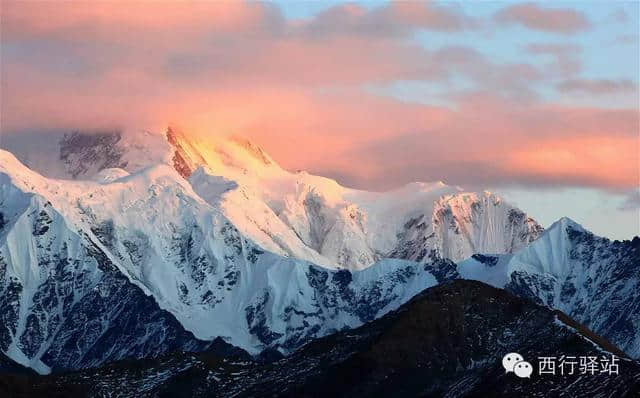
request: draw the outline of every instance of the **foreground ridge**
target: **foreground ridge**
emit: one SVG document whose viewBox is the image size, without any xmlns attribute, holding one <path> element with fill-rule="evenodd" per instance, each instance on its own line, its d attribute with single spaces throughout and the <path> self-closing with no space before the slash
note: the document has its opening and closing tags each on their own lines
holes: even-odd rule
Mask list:
<svg viewBox="0 0 640 398">
<path fill-rule="evenodd" d="M 478 282 L 457 280 L 428 289 L 397 310 L 356 329 L 342 332 L 311 342 L 290 357 L 270 362 L 256 362 L 237 355 L 225 358 L 209 353 L 191 354 L 175 353 L 153 361 L 121 362 L 103 368 L 41 378 L 22 376 L 0 378 L 0 384 L 13 391 L 37 395 L 45 391 L 95 397 L 108 392 L 124 397 L 145 396 L 150 397 L 184 395 L 196 397 L 219 396 L 386 396 L 483 396 L 544 395 L 550 390 L 570 396 L 629 396 L 640 391 L 640 365 L 627 359 L 618 349 L 563 314 Z M 563 355 L 620 356 L 619 375 L 539 375 L 537 357 Z M 508 352 L 518 352 L 535 366 L 531 379 L 520 379 L 512 373 L 505 373 L 501 363 L 502 357 Z"/>
</svg>

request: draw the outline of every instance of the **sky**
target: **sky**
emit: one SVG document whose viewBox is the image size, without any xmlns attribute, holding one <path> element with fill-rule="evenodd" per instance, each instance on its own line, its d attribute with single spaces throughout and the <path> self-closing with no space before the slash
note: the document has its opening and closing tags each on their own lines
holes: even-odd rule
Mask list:
<svg viewBox="0 0 640 398">
<path fill-rule="evenodd" d="M 164 130 L 169 123 L 200 134 L 246 136 L 259 144 L 286 168 L 330 176 L 347 186 L 382 191 L 415 181 L 441 181 L 470 190 L 490 189 L 519 206 L 546 226 L 566 215 L 598 234 L 624 240 L 640 233 L 639 2 L 402 2 L 377 1 L 348 3 L 333 1 L 229 2 L 142 1 L 44 2 L 4 0 L 1 4 L 0 134 L 7 135 L 78 129 Z"/>
</svg>

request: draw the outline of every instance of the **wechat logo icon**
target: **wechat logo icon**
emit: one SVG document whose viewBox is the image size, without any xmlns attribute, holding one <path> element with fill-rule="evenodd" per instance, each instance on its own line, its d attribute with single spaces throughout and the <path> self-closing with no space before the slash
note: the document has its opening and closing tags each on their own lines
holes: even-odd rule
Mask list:
<svg viewBox="0 0 640 398">
<path fill-rule="evenodd" d="M 506 373 L 513 372 L 517 376 L 521 378 L 530 378 L 533 371 L 532 365 L 528 362 L 524 361 L 524 358 L 520 354 L 516 353 L 509 353 L 504 356 L 502 360 L 502 364 L 506 372 Z"/>
</svg>

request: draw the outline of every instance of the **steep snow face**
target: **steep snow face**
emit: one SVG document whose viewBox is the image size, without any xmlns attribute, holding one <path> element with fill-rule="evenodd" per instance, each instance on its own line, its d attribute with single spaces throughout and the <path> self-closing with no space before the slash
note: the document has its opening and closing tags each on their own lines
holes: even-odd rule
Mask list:
<svg viewBox="0 0 640 398">
<path fill-rule="evenodd" d="M 130 175 L 115 171 L 116 179 L 103 179 L 99 182 L 46 179 L 26 168 L 7 152 L 0 151 L 1 200 L 0 207 L 3 217 L 0 245 L 6 306 L 6 343 L 2 348 L 11 358 L 42 371 L 48 366 L 56 368 L 78 368 L 130 356 L 153 355 L 172 349 L 196 349 L 200 343 L 183 330 L 175 319 L 198 339 L 210 340 L 218 336 L 254 354 L 269 347 L 287 351 L 295 349 L 312 337 L 318 337 L 374 319 L 396 308 L 420 291 L 452 276 L 455 264 L 443 260 L 429 265 L 399 260 L 383 260 L 362 271 L 329 270 L 298 259 L 284 257 L 267 251 L 240 233 L 221 211 L 196 194 L 189 183 L 168 165 L 155 166 Z M 50 297 L 40 306 L 34 305 L 43 288 Z M 86 336 L 97 342 L 99 349 L 85 340 Z M 78 345 L 83 348 L 76 350 L 66 349 Z"/>
<path fill-rule="evenodd" d="M 411 219 L 405 224 L 398 243 L 391 256 L 420 261 L 432 253 L 442 257 L 457 261 L 467 258 L 475 253 L 512 253 L 538 238 L 544 229 L 523 212 L 507 203 L 497 196 L 488 192 L 481 193 L 461 193 L 446 195 L 436 200 L 431 214 L 421 214 Z"/>
<path fill-rule="evenodd" d="M 0 350 L 12 359 L 41 373 L 48 373 L 50 369 L 74 369 L 100 365 L 111 360 L 154 356 L 170 350 L 203 349 L 207 343 L 198 340 L 178 323 L 173 316 L 159 308 L 155 301 L 127 279 L 118 269 L 107 254 L 82 230 L 77 229 L 41 195 L 23 190 L 23 183 L 39 183 L 36 178 L 19 181 L 25 177 L 36 177 L 18 170 L 17 176 L 8 175 L 3 167 L 12 161 L 3 151 L 0 156 L 0 274 Z"/>
<path fill-rule="evenodd" d="M 633 241 L 613 241 L 595 236 L 568 218 L 564 218 L 553 224 L 539 239 L 512 255 L 504 256 L 476 256 L 459 264 L 458 270 L 463 278 L 480 280 L 504 288 L 548 306 L 561 310 L 615 344 L 634 358 L 640 357 L 640 263 L 640 238 L 636 237 Z"/>
</svg>

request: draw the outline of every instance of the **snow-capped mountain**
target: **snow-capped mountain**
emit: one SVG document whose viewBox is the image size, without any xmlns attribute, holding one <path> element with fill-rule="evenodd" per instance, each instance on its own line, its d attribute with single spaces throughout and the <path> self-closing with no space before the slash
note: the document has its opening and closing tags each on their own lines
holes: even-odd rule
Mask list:
<svg viewBox="0 0 640 398">
<path fill-rule="evenodd" d="M 534 242 L 512 255 L 494 256 L 477 255 L 459 264 L 458 271 L 463 278 L 481 280 L 553 308 L 559 309 L 604 337 L 635 358 L 640 358 L 640 238 L 636 237 L 631 241 L 614 241 L 594 235 L 568 218 L 563 218 L 555 223 Z"/>
<path fill-rule="evenodd" d="M 52 368 L 81 368 L 120 358 L 152 356 L 171 350 L 196 350 L 217 336 L 254 354 L 269 347 L 287 351 L 298 347 L 310 338 L 357 326 L 396 308 L 426 287 L 436 284 L 444 276 L 431 274 L 425 265 L 408 261 L 387 259 L 359 272 L 321 268 L 308 262 L 268 252 L 241 234 L 218 209 L 199 197 L 185 180 L 170 166 L 158 165 L 130 175 L 122 170 L 105 170 L 92 181 L 50 180 L 26 168 L 8 152 L 0 151 L 0 211 L 2 215 L 0 234 L 0 280 L 3 314 L 2 351 L 18 362 L 42 372 Z M 456 268 L 453 263 L 440 260 L 449 269 Z"/>
<path fill-rule="evenodd" d="M 181 176 L 189 179 L 194 191 L 211 205 L 219 209 L 244 236 L 251 239 L 264 249 L 280 255 L 306 260 L 327 267 L 355 270 L 366 268 L 382 258 L 395 258 L 419 261 L 435 256 L 460 261 L 476 253 L 511 253 L 537 238 L 543 229 L 533 219 L 495 195 L 488 193 L 462 193 L 460 188 L 448 186 L 443 183 L 413 183 L 389 192 L 370 192 L 346 188 L 333 180 L 303 172 L 292 173 L 283 169 L 259 147 L 245 140 L 236 138 L 201 138 L 197 136 L 187 136 L 178 129 L 169 127 L 164 135 L 145 133 L 123 135 L 116 133 L 64 135 L 60 140 L 60 156 L 67 178 L 94 178 L 96 171 L 117 167 L 132 173 L 144 166 L 169 163 Z M 44 175 L 60 168 L 60 162 L 43 162 L 40 158 L 31 153 L 23 156 Z M 19 153 L 30 152 L 13 145 Z"/>
<path fill-rule="evenodd" d="M 253 354 L 269 348 L 288 353 L 312 339 L 359 326 L 392 311 L 429 286 L 462 276 L 486 281 L 527 295 L 525 289 L 545 283 L 546 270 L 533 280 L 513 279 L 518 273 L 465 261 L 457 268 L 455 262 L 479 253 L 491 253 L 478 259 L 508 264 L 539 243 L 561 238 L 546 232 L 530 217 L 492 193 L 466 193 L 442 183 L 413 183 L 389 192 L 370 192 L 345 188 L 329 178 L 285 171 L 257 145 L 235 137 L 204 140 L 170 128 L 163 134 L 72 134 L 61 137 L 58 157 L 16 151 L 31 169 L 7 151 L 0 151 L 0 348 L 12 360 L 43 373 L 50 369 L 83 368 L 118 359 L 156 356 L 172 350 L 200 350 L 218 337 Z M 611 295 L 604 283 L 599 294 Z M 619 255 L 632 262 L 631 251 Z M 637 276 L 624 274 L 619 283 Z M 591 319 L 579 318 L 591 326 Z"/>
</svg>

